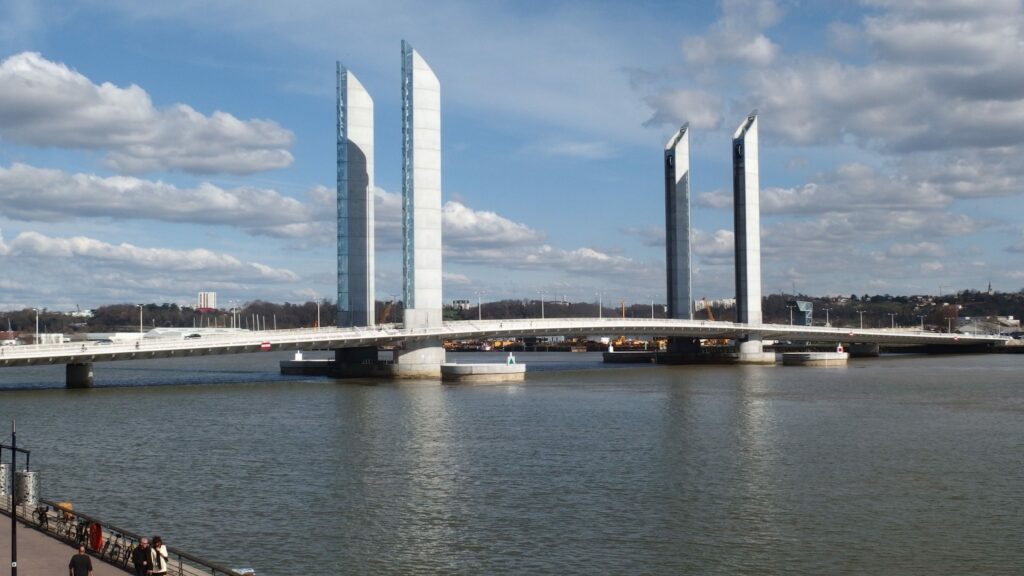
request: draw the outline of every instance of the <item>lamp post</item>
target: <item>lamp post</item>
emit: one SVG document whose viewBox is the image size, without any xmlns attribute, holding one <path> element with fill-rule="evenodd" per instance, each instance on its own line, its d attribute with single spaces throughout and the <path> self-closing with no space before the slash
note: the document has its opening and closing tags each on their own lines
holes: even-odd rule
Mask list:
<svg viewBox="0 0 1024 576">
<path fill-rule="evenodd" d="M 139 320 L 140 334 L 142 334 L 144 330 L 143 323 L 143 306 L 144 305 L 141 304 L 137 305 L 139 309 Z"/>
<path fill-rule="evenodd" d="M 828 307 L 827 306 L 824 310 L 826 314 L 826 321 L 825 326 L 827 327 L 831 326 L 830 322 L 829 311 L 832 309 Z"/>
<path fill-rule="evenodd" d="M 546 294 L 544 290 L 538 290 L 538 294 L 540 295 L 540 303 L 541 319 L 545 319 L 544 302 L 545 304 L 544 298 L 545 294 Z"/>
<path fill-rule="evenodd" d="M 11 490 L 10 494 L 11 536 L 11 576 L 17 576 L 17 512 L 16 508 L 18 503 L 15 497 L 15 487 L 14 474 L 17 467 L 17 454 L 20 452 L 26 455 L 26 463 L 25 467 L 26 473 L 30 468 L 30 450 L 17 448 L 16 439 L 16 422 L 12 418 L 12 425 L 11 444 L 7 445 L 0 443 L 0 454 L 4 448 L 12 451 L 11 462 Z"/>
<path fill-rule="evenodd" d="M 925 315 L 918 315 L 919 318 L 921 322 L 921 325 L 920 323 L 921 328 L 920 328 L 922 332 L 925 330 L 924 323 Z"/>
<path fill-rule="evenodd" d="M 863 314 L 866 312 L 863 310 L 857 310 L 858 315 L 859 313 L 860 321 L 860 329 L 863 329 Z"/>
<path fill-rule="evenodd" d="M 896 313 L 888 313 L 888 314 L 891 318 L 891 329 L 895 329 L 895 319 Z"/>
<path fill-rule="evenodd" d="M 315 298 L 317 309 L 317 319 L 316 326 L 318 329 L 321 327 L 320 304 L 320 299 L 318 296 Z"/>
<path fill-rule="evenodd" d="M 603 318 L 603 292 L 598 291 L 596 294 L 598 297 L 599 301 L 598 305 L 599 319 Z"/>
<path fill-rule="evenodd" d="M 952 318 L 948 317 L 947 318 L 947 333 L 951 333 L 951 324 Z"/>
<path fill-rule="evenodd" d="M 651 298 L 651 319 L 653 320 L 655 317 L 655 303 L 653 295 Z"/>
<path fill-rule="evenodd" d="M 478 302 L 478 321 L 482 321 L 482 296 L 486 291 L 476 291 Z"/>
<path fill-rule="evenodd" d="M 794 306 L 792 305 L 786 305 L 786 306 L 789 310 L 789 322 L 790 326 L 792 326 L 794 321 L 793 316 L 793 310 Z"/>
<path fill-rule="evenodd" d="M 35 344 L 37 347 L 40 345 L 39 338 L 39 309 L 34 307 L 35 315 Z"/>
</svg>

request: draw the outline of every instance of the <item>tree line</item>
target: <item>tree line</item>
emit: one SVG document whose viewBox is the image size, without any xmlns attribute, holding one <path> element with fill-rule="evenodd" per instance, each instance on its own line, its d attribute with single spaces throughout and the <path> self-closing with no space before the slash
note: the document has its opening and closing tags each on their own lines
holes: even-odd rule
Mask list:
<svg viewBox="0 0 1024 576">
<path fill-rule="evenodd" d="M 789 302 L 796 300 L 813 302 L 814 324 L 823 325 L 827 319 L 832 326 L 859 327 L 862 316 L 864 328 L 921 326 L 922 318 L 926 327 L 941 331 L 954 324 L 956 317 L 1024 316 L 1024 291 L 1007 293 L 966 290 L 942 297 L 931 296 L 851 295 L 847 297 L 815 297 L 802 294 L 794 295 L 774 294 L 763 297 L 762 312 L 764 323 L 788 324 L 790 320 Z M 218 310 L 204 312 L 194 308 L 170 303 L 141 305 L 142 328 L 207 326 L 251 328 L 260 327 L 284 329 L 316 327 L 318 320 L 323 327 L 336 325 L 337 307 L 331 302 L 277 303 L 255 300 L 232 311 Z M 604 302 L 600 310 L 597 302 L 542 301 L 538 299 L 506 299 L 483 303 L 480 310 L 473 302 L 467 307 L 445 307 L 445 320 L 502 319 L 551 318 L 595 317 L 666 318 L 665 303 L 636 303 Z M 140 306 L 135 304 L 112 304 L 95 308 L 90 317 L 43 309 L 38 312 L 40 333 L 118 332 L 139 330 Z M 0 332 L 34 333 L 36 325 L 36 309 L 0 312 Z M 402 302 L 377 301 L 375 313 L 377 323 L 402 322 Z M 715 304 L 711 309 L 716 320 L 735 321 L 735 308 Z M 708 318 L 706 311 L 700 310 L 694 314 L 697 319 Z"/>
</svg>

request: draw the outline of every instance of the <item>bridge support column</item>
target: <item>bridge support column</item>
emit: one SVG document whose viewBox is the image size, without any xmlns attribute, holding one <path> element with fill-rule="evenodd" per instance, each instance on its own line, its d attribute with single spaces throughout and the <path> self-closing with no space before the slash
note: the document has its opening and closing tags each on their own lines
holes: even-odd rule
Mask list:
<svg viewBox="0 0 1024 576">
<path fill-rule="evenodd" d="M 878 357 L 880 354 L 880 345 L 876 343 L 854 343 L 849 346 L 849 353 L 851 358 L 872 357 Z"/>
<path fill-rule="evenodd" d="M 762 342 L 759 337 L 748 337 L 748 339 L 738 342 L 738 349 L 737 362 L 743 364 L 774 364 L 776 360 L 774 352 L 764 352 Z"/>
<path fill-rule="evenodd" d="M 330 376 L 337 378 L 354 378 L 370 377 L 378 375 L 378 348 L 374 347 L 364 347 L 335 349 L 335 358 L 330 367 Z"/>
<path fill-rule="evenodd" d="M 658 354 L 657 361 L 660 364 L 683 364 L 694 363 L 698 358 L 701 351 L 700 340 L 693 338 L 669 338 L 667 342 L 667 347 L 666 352 Z"/>
<path fill-rule="evenodd" d="M 391 368 L 391 376 L 395 378 L 408 379 L 428 378 L 433 379 L 441 378 L 441 364 L 445 363 L 446 353 L 440 340 L 425 340 L 423 341 L 409 341 L 405 343 L 404 348 L 395 350 L 395 362 Z"/>
<path fill-rule="evenodd" d="M 94 386 L 93 371 L 93 365 L 90 363 L 72 363 L 66 364 L 66 387 L 71 389 L 90 388 Z"/>
</svg>

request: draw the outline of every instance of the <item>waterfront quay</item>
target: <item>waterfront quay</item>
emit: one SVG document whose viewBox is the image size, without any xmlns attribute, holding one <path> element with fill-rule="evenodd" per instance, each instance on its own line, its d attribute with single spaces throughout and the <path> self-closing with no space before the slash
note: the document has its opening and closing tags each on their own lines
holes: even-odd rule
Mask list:
<svg viewBox="0 0 1024 576">
<path fill-rule="evenodd" d="M 22 523 L 18 529 L 18 576 L 43 576 L 67 574 L 69 559 L 77 552 L 76 548 L 54 539 Z M 0 514 L 0 560 L 6 565 L 11 553 L 11 529 L 8 516 Z M 93 563 L 93 576 L 120 576 L 131 573 L 95 559 Z"/>
</svg>

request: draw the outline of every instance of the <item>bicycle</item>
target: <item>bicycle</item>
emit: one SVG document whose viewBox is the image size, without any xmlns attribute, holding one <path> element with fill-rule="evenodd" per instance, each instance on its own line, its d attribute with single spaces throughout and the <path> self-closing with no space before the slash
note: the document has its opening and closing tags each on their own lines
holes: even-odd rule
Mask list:
<svg viewBox="0 0 1024 576">
<path fill-rule="evenodd" d="M 120 560 L 122 552 L 122 544 L 121 544 L 123 536 L 118 533 L 112 538 L 108 539 L 101 556 L 111 563 Z"/>
<path fill-rule="evenodd" d="M 122 558 L 120 559 L 120 563 L 122 567 L 127 569 L 130 564 L 132 560 L 133 553 L 137 546 L 135 543 L 129 540 L 126 540 L 126 544 L 124 548 Z"/>
<path fill-rule="evenodd" d="M 49 506 L 45 505 L 38 505 L 33 513 L 36 521 L 37 528 L 45 532 L 49 532 Z"/>
<path fill-rule="evenodd" d="M 77 523 L 74 539 L 80 547 L 87 544 L 89 533 L 89 522 L 81 518 Z"/>
</svg>

